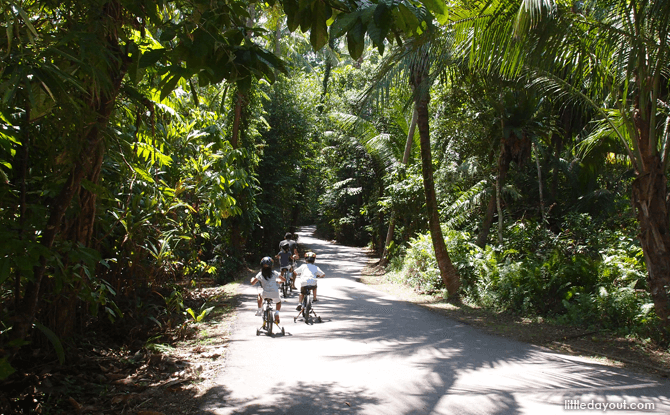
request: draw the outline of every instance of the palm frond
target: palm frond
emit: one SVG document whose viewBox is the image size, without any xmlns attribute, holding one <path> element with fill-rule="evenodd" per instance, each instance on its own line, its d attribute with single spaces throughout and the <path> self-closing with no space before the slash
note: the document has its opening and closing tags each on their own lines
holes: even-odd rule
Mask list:
<svg viewBox="0 0 670 415">
<path fill-rule="evenodd" d="M 482 180 L 462 193 L 457 200 L 446 209 L 444 213 L 448 218 L 446 222 L 447 226 L 452 229 L 457 227 L 463 223 L 468 219 L 468 215 L 472 210 L 474 206 L 480 206 L 483 192 L 484 194 L 489 186 L 489 185 L 487 180 Z"/>
</svg>

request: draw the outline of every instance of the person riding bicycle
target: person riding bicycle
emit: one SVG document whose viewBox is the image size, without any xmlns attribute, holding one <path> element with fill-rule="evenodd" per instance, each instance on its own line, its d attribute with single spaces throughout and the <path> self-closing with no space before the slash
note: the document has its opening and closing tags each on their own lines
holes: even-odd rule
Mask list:
<svg viewBox="0 0 670 415">
<path fill-rule="evenodd" d="M 259 293 L 257 298 L 258 308 L 255 316 L 262 316 L 262 304 L 265 298 L 270 298 L 276 303 L 275 323 L 279 325 L 279 311 L 281 308 L 281 302 L 277 280 L 282 282 L 287 281 L 280 274 L 272 269 L 273 265 L 273 260 L 268 255 L 261 260 L 261 271 L 256 276 L 251 279 L 251 285 L 255 285 L 259 281 L 263 289 L 261 293 Z"/>
<path fill-rule="evenodd" d="M 289 249 L 290 245 L 286 242 L 281 244 L 279 253 L 274 257 L 279 260 L 280 270 L 281 275 L 289 281 L 292 287 L 294 287 L 293 276 L 288 273 L 292 262 L 291 259 L 292 255 L 290 254 Z"/>
<path fill-rule="evenodd" d="M 282 248 L 282 245 L 286 243 L 289 245 L 288 253 L 291 255 L 290 260 L 291 266 L 295 263 L 292 261 L 299 259 L 299 254 L 297 242 L 294 240 L 295 236 L 289 232 L 285 232 L 284 239 L 279 244 L 279 248 L 281 252 Z M 294 270 L 291 286 L 294 289 L 296 289 L 295 284 L 296 277 L 296 273 Z"/>
<path fill-rule="evenodd" d="M 317 282 L 316 278 L 321 278 L 325 276 L 325 274 L 319 267 L 314 264 L 316 256 L 316 253 L 310 251 L 305 254 L 305 261 L 307 262 L 294 271 L 300 276 L 301 290 L 299 300 L 299 304 L 295 310 L 301 311 L 302 306 L 301 306 L 304 296 L 309 293 L 310 288 L 313 292 L 313 302 L 317 302 Z"/>
</svg>

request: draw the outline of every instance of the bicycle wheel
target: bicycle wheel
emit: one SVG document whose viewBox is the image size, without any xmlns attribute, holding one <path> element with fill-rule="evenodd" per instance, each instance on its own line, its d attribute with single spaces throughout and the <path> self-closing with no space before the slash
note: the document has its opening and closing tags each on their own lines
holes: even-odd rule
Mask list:
<svg viewBox="0 0 670 415">
<path fill-rule="evenodd" d="M 302 315 L 305 320 L 306 322 L 309 316 L 308 305 L 309 303 L 307 299 L 308 296 L 306 294 L 304 300 L 303 298 L 302 311 Z"/>
<path fill-rule="evenodd" d="M 271 309 L 267 309 L 269 310 L 266 310 L 266 321 L 267 331 L 269 335 L 272 335 L 273 329 L 273 314 Z"/>
<path fill-rule="evenodd" d="M 312 304 L 311 295 L 307 300 L 304 309 L 304 313 L 303 315 L 305 319 L 305 322 L 308 323 L 310 316 L 310 315 L 312 308 Z"/>
</svg>

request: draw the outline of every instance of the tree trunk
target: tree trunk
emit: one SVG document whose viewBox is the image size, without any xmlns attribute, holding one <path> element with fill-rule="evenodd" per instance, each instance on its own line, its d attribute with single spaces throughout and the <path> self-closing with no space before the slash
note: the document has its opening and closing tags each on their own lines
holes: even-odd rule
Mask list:
<svg viewBox="0 0 670 415">
<path fill-rule="evenodd" d="M 122 80 L 126 73 L 129 60 L 127 55 L 120 47 L 116 31 L 107 27 L 106 38 L 106 45 L 110 54 L 117 57 L 116 65 L 110 65 L 108 74 L 111 86 L 107 91 L 94 91 L 89 95 L 97 98 L 89 104 L 96 113 L 96 118 L 91 124 L 87 131 L 83 132 L 81 149 L 74 163 L 68 179 L 65 183 L 49 208 L 49 218 L 40 238 L 40 244 L 47 249 L 51 249 L 61 229 L 64 216 L 74 197 L 81 189 L 81 183 L 86 178 L 92 178 L 101 161 L 102 153 L 101 147 L 103 138 L 102 131 L 107 124 L 112 113 Z M 34 267 L 32 282 L 28 283 L 20 306 L 17 310 L 16 321 L 11 334 L 12 338 L 18 343 L 26 338 L 32 326 L 40 307 L 41 291 L 43 281 L 47 266 L 47 260 L 46 256 L 41 256 L 38 265 Z M 123 9 L 116 1 L 105 4 L 104 12 L 113 22 L 120 22 L 122 17 Z M 82 223 L 86 223 L 85 231 L 90 241 L 90 231 L 95 216 L 91 218 L 84 218 Z M 95 215 L 95 209 L 87 210 L 86 214 Z"/>
<path fill-rule="evenodd" d="M 511 161 L 511 153 L 507 148 L 504 138 L 501 143 L 501 148 L 497 166 L 498 172 L 495 184 L 495 188 L 488 205 L 486 215 L 483 221 L 481 230 L 478 236 L 476 244 L 482 248 L 486 245 L 494 217 L 495 212 L 498 211 L 498 234 L 499 242 L 502 243 L 502 221 L 503 217 L 502 208 L 502 200 L 500 196 L 500 192 L 505 181 L 508 173 Z"/>
<path fill-rule="evenodd" d="M 493 192 L 489 201 L 486 212 L 485 217 L 482 223 L 482 227 L 478 236 L 476 243 L 477 246 L 484 248 L 488 239 L 488 238 L 493 221 L 496 210 L 497 204 L 496 192 Z"/>
<path fill-rule="evenodd" d="M 441 230 L 435 189 L 434 184 L 430 139 L 428 105 L 429 99 L 428 85 L 426 85 L 428 68 L 427 64 L 423 65 L 419 64 L 412 77 L 412 82 L 415 98 L 415 106 L 417 113 L 417 125 L 419 130 L 422 165 L 422 172 L 430 232 L 436 257 L 442 280 L 446 287 L 450 297 L 458 297 L 460 285 L 460 278 L 449 257 Z"/>
<path fill-rule="evenodd" d="M 24 240 L 27 205 L 27 184 L 26 186 L 30 149 L 30 116 L 31 112 L 29 104 L 26 107 L 25 122 L 23 128 L 25 134 L 21 148 L 20 165 L 18 170 L 20 186 L 20 194 L 19 201 L 20 205 L 19 214 L 19 240 Z M 15 308 L 18 309 L 20 301 L 21 283 L 21 271 L 15 270 L 14 302 Z"/>
<path fill-rule="evenodd" d="M 541 168 L 539 153 L 538 149 L 535 143 L 533 142 L 532 147 L 535 154 L 536 162 L 536 166 L 538 177 L 539 195 L 540 209 L 542 221 L 544 223 L 548 222 L 546 220 L 544 204 L 543 191 L 542 179 Z"/>
<path fill-rule="evenodd" d="M 647 278 L 651 296 L 654 302 L 655 310 L 665 331 L 664 335 L 666 339 L 670 339 L 670 305 L 669 301 L 670 279 L 670 230 L 669 203 L 667 181 L 661 157 L 649 138 L 649 122 L 643 119 L 638 111 L 633 118 L 638 134 L 638 142 L 641 159 L 641 171 L 633 182 L 632 187 L 632 202 L 635 207 L 640 227 L 639 239 L 643 250 L 648 273 Z"/>
<path fill-rule="evenodd" d="M 498 216 L 498 242 L 501 246 L 503 243 L 503 220 L 504 220 L 502 208 L 501 196 L 501 192 L 504 178 L 499 174 L 496 180 L 496 193 L 495 191 L 496 199 L 496 204 Z"/>
<path fill-rule="evenodd" d="M 559 182 L 560 162 L 560 158 L 562 150 L 563 145 L 563 141 L 560 135 L 555 133 L 552 137 L 552 142 L 554 153 L 552 162 L 553 166 L 551 186 L 550 195 L 551 199 L 551 203 L 555 203 L 558 198 L 558 186 Z"/>
<path fill-rule="evenodd" d="M 670 308 L 668 292 L 670 285 L 670 227 L 668 215 L 667 186 L 666 178 L 661 167 L 660 159 L 656 156 L 654 164 L 646 166 L 648 171 L 633 181 L 633 203 L 636 209 L 640 228 L 639 238 L 644 253 L 648 274 L 648 281 L 651 295 L 654 302 L 656 312 L 666 330 L 665 336 L 670 336 Z"/>
<path fill-rule="evenodd" d="M 232 131 L 231 141 L 231 145 L 234 149 L 238 149 L 239 132 L 242 114 L 242 110 L 244 98 L 243 94 L 237 90 L 235 97 L 235 107 L 233 124 Z"/>
<path fill-rule="evenodd" d="M 96 154 L 96 150 L 102 138 L 99 126 L 95 125 L 88 133 L 85 140 L 86 145 L 81 151 L 75 166 L 59 194 L 50 208 L 50 213 L 46 228 L 44 229 L 40 243 L 44 248 L 51 249 L 61 226 L 64 215 L 75 195 L 80 189 L 82 180 L 93 170 L 93 159 L 90 154 Z M 43 255 L 34 270 L 33 281 L 27 284 L 25 294 L 20 307 L 17 311 L 17 321 L 12 332 L 12 339 L 23 340 L 27 335 L 38 312 L 41 295 L 40 289 L 47 265 L 47 258 Z"/>
</svg>

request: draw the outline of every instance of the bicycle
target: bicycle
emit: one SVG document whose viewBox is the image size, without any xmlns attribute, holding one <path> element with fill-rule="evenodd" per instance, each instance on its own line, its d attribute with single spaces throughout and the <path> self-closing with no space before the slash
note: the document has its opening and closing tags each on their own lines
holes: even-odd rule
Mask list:
<svg viewBox="0 0 670 415">
<path fill-rule="evenodd" d="M 291 265 L 287 268 L 281 268 L 281 276 L 287 280 L 282 282 L 280 286 L 283 298 L 287 298 L 289 293 L 289 292 L 293 292 L 292 282 L 293 274 L 293 266 Z M 288 277 L 285 276 L 288 275 Z"/>
<path fill-rule="evenodd" d="M 301 303 L 301 309 L 298 314 L 298 315 L 294 317 L 294 323 L 297 322 L 298 317 L 302 316 L 306 324 L 309 324 L 311 315 L 313 315 L 318 323 L 321 323 L 322 321 L 321 317 L 317 315 L 313 308 L 312 303 L 312 286 L 308 286 L 301 288 L 301 292 L 303 295 L 303 299 Z"/>
<path fill-rule="evenodd" d="M 266 335 L 273 336 L 273 326 L 275 325 L 281 330 L 281 334 L 285 336 L 285 329 L 275 322 L 274 317 L 274 311 L 273 302 L 272 298 L 265 298 L 263 314 L 263 325 L 257 329 L 256 334 L 258 337 L 261 333 L 261 331 L 265 331 Z"/>
</svg>

